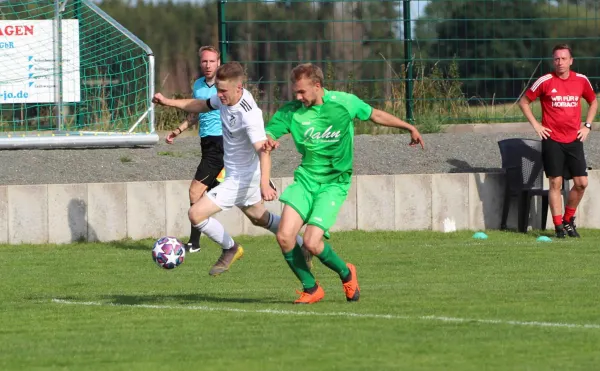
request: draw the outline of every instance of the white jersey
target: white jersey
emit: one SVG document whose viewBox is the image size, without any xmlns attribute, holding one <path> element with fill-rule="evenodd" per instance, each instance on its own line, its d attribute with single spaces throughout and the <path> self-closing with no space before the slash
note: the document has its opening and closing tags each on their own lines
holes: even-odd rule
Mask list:
<svg viewBox="0 0 600 371">
<path fill-rule="evenodd" d="M 260 171 L 258 155 L 253 144 L 266 139 L 263 116 L 261 110 L 257 105 L 251 93 L 244 89 L 242 96 L 239 102 L 232 106 L 223 105 L 217 95 L 212 96 L 207 102 L 209 108 L 220 111 L 223 133 L 224 163 L 226 172 L 226 176 L 240 174 L 246 174 Z"/>
</svg>

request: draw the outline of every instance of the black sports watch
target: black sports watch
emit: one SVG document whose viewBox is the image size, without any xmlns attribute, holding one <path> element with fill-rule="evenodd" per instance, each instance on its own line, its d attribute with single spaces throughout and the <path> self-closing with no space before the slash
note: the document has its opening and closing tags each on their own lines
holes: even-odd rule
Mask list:
<svg viewBox="0 0 600 371">
<path fill-rule="evenodd" d="M 589 129 L 590 129 L 591 131 L 592 127 L 591 123 L 585 122 L 584 126 Z"/>
</svg>

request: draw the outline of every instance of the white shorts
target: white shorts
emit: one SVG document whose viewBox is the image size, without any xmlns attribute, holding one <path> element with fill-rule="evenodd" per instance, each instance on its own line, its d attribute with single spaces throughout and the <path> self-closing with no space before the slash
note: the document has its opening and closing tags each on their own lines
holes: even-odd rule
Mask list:
<svg viewBox="0 0 600 371">
<path fill-rule="evenodd" d="M 241 208 L 253 205 L 261 202 L 262 198 L 260 186 L 260 170 L 252 173 L 238 175 L 234 174 L 230 175 L 226 173 L 224 181 L 214 188 L 209 191 L 206 195 L 210 199 L 223 210 L 228 210 L 236 206 Z"/>
</svg>

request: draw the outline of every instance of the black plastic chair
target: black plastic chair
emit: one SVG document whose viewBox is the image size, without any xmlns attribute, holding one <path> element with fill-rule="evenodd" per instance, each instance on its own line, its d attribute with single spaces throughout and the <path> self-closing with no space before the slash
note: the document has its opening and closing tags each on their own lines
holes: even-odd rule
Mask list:
<svg viewBox="0 0 600 371">
<path fill-rule="evenodd" d="M 501 229 L 507 229 L 507 221 L 511 197 L 518 197 L 518 231 L 526 234 L 529 217 L 532 196 L 542 196 L 542 229 L 546 229 L 548 209 L 548 190 L 543 188 L 543 181 L 544 177 L 542 155 L 541 156 L 542 146 L 540 140 L 514 138 L 498 141 L 502 160 L 502 167 L 505 172 L 505 191 L 501 224 Z M 569 174 L 563 180 L 562 192 L 564 203 L 567 201 Z"/>
</svg>

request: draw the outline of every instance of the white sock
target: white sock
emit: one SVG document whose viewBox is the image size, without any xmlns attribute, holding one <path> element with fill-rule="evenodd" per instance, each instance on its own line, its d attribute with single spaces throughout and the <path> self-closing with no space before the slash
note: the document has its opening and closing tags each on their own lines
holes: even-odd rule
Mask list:
<svg viewBox="0 0 600 371">
<path fill-rule="evenodd" d="M 276 234 L 278 230 L 281 218 L 279 215 L 275 214 L 269 212 L 269 220 L 266 227 L 265 228 L 272 232 L 274 234 Z M 297 235 L 296 239 L 299 246 L 303 246 L 303 238 L 299 235 Z"/>
<path fill-rule="evenodd" d="M 235 243 L 231 237 L 224 229 L 224 228 L 220 222 L 213 218 L 209 218 L 193 227 L 203 233 L 212 240 L 218 244 L 224 249 L 229 249 L 233 247 Z"/>
</svg>

